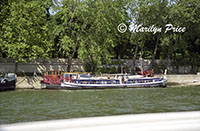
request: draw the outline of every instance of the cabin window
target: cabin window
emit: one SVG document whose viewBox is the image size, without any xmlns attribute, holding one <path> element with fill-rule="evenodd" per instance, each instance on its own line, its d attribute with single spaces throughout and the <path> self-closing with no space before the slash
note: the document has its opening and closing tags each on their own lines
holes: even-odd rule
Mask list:
<svg viewBox="0 0 200 131">
<path fill-rule="evenodd" d="M 95 83 L 100 84 L 101 84 L 101 80 L 100 82 L 99 80 Z"/>
<path fill-rule="evenodd" d="M 111 84 L 112 81 L 108 80 L 107 83 L 107 84 Z"/>
<path fill-rule="evenodd" d="M 153 82 L 153 80 L 149 80 L 149 82 Z"/>
<path fill-rule="evenodd" d="M 82 84 L 88 84 L 87 81 L 82 81 Z"/>
<path fill-rule="evenodd" d="M 117 81 L 113 80 L 112 79 L 111 84 L 116 84 L 116 82 Z"/>
<path fill-rule="evenodd" d="M 132 83 L 137 83 L 136 80 L 132 80 Z"/>
<path fill-rule="evenodd" d="M 101 81 L 101 84 L 105 84 L 105 82 L 103 81 Z"/>
<path fill-rule="evenodd" d="M 159 80 L 155 79 L 152 81 L 156 82 Z"/>
<path fill-rule="evenodd" d="M 48 72 L 48 75 L 52 75 L 52 72 Z"/>
<path fill-rule="evenodd" d="M 69 74 L 64 74 L 64 77 L 69 77 Z"/>
</svg>

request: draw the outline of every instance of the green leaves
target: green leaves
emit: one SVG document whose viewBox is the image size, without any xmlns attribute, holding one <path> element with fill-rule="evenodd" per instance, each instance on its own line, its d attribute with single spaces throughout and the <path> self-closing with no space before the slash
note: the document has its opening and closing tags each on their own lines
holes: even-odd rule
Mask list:
<svg viewBox="0 0 200 131">
<path fill-rule="evenodd" d="M 30 1 L 20 0 L 16 0 L 18 1 L 9 1 L 4 7 L 1 12 L 8 11 L 8 14 L 3 14 L 6 15 L 1 28 L 2 35 L 0 36 L 5 49 L 7 49 L 2 52 L 6 53 L 7 57 L 14 58 L 18 61 L 25 61 L 25 59 L 34 59 L 48 56 L 44 50 L 48 47 L 47 40 L 47 36 L 46 24 L 47 20 L 46 19 L 45 8 L 42 3 L 44 3 L 36 0 Z"/>
<path fill-rule="evenodd" d="M 42 1 L 34 0 L 30 1 L 24 0 L 1 0 L 0 9 L 0 57 L 4 56 L 5 57 L 14 58 L 18 61 L 24 61 L 27 59 L 48 58 L 55 58 L 57 57 L 68 58 L 70 63 L 72 58 L 80 58 L 83 62 L 87 62 L 91 67 L 91 71 L 95 71 L 97 67 L 103 63 L 110 64 L 111 59 L 120 57 L 121 58 L 138 59 L 140 51 L 143 55 L 143 58 L 149 59 L 154 57 L 158 59 L 164 59 L 183 60 L 183 64 L 192 63 L 200 64 L 200 48 L 199 44 L 200 28 L 200 5 L 198 0 L 164 0 L 160 1 L 156 0 L 113 0 L 108 1 L 86 0 L 46 0 Z M 166 24 L 171 24 L 175 26 L 179 26 L 186 27 L 186 32 L 178 33 L 169 32 L 167 33 L 162 32 L 152 33 L 132 33 L 127 30 L 124 34 L 118 32 L 117 28 L 120 23 L 125 23 L 127 26 L 133 23 L 136 24 L 141 24 L 147 27 L 154 25 L 157 27 L 162 27 L 163 31 Z"/>
<path fill-rule="evenodd" d="M 152 0 L 138 0 L 134 2 L 130 2 L 131 12 L 132 22 L 136 24 L 142 24 L 145 26 L 155 25 L 162 28 L 163 31 L 160 33 L 156 33 L 155 35 L 151 33 L 135 33 L 138 35 L 132 34 L 131 42 L 135 47 L 136 40 L 140 39 L 138 44 L 141 51 L 146 52 L 153 51 L 154 47 L 158 48 L 152 53 L 157 55 L 155 57 L 162 59 L 172 59 L 177 60 L 175 59 L 181 56 L 185 56 L 181 58 L 184 62 L 181 63 L 188 64 L 192 62 L 188 60 L 189 56 L 193 54 L 200 54 L 197 51 L 197 47 L 193 43 L 199 39 L 200 25 L 199 21 L 200 21 L 199 17 L 200 9 L 200 3 L 195 0 L 172 0 L 168 1 L 166 0 L 162 1 Z M 175 33 L 173 32 L 163 33 L 166 24 L 171 24 L 177 27 L 186 27 L 186 31 L 182 33 Z M 145 58 L 149 58 L 148 53 L 145 53 L 143 57 Z M 195 58 L 189 58 L 196 60 L 199 58 L 195 56 Z M 155 45 L 158 38 L 158 46 Z M 178 52 L 179 56 L 176 55 Z"/>
<path fill-rule="evenodd" d="M 54 31 L 55 36 L 54 39 L 58 38 L 57 48 L 59 46 L 59 53 L 61 53 L 63 57 L 73 58 L 76 51 L 78 58 L 84 61 L 87 59 L 93 65 L 97 66 L 104 62 L 108 62 L 113 56 L 113 49 L 116 45 L 118 31 L 117 30 L 117 26 L 119 22 L 123 22 L 125 20 L 124 14 L 125 16 L 124 10 L 120 10 L 125 6 L 123 2 L 119 1 L 112 1 L 114 2 L 108 1 L 82 1 L 66 0 L 62 2 L 63 7 L 61 5 L 59 11 L 54 17 L 55 23 L 56 23 Z"/>
</svg>

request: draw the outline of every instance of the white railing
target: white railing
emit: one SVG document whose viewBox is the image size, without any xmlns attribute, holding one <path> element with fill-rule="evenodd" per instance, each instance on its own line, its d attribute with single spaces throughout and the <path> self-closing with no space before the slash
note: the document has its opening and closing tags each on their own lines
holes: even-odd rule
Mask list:
<svg viewBox="0 0 200 131">
<path fill-rule="evenodd" d="M 142 114 L 129 115 L 109 116 L 102 117 L 80 118 L 75 119 L 57 120 L 45 121 L 35 122 L 19 123 L 15 124 L 1 125 L 0 128 L 1 131 L 45 131 L 49 130 L 54 131 L 103 131 L 156 131 L 200 131 L 200 111 L 197 111 L 193 112 L 184 112 L 164 113 Z"/>
</svg>

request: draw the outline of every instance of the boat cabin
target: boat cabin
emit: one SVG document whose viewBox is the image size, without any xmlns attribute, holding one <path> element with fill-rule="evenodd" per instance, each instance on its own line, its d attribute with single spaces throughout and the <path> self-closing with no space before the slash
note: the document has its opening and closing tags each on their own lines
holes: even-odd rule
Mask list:
<svg viewBox="0 0 200 131">
<path fill-rule="evenodd" d="M 147 70 L 143 71 L 138 71 L 137 74 L 139 75 L 143 75 L 145 77 L 153 77 L 154 75 L 154 71 L 152 70 Z"/>
<path fill-rule="evenodd" d="M 63 74 L 63 81 L 67 82 L 71 82 L 76 79 L 90 79 L 91 77 L 90 73 L 80 72 L 71 72 L 67 73 L 67 72 Z"/>
<path fill-rule="evenodd" d="M 43 81 L 44 79 L 44 83 L 49 84 L 56 84 L 60 85 L 60 84 L 63 79 L 63 72 L 61 71 L 47 71 L 46 73 L 45 71 L 44 77 Z"/>
</svg>

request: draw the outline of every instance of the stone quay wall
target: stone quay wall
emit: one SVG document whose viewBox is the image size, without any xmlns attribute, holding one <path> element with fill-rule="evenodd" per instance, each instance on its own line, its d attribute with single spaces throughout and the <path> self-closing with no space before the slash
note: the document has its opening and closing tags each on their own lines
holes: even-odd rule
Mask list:
<svg viewBox="0 0 200 131">
<path fill-rule="evenodd" d="M 0 61 L 0 72 L 16 72 L 14 71 L 21 72 L 35 72 L 42 73 L 46 71 L 53 70 L 67 71 L 68 61 L 67 59 L 60 59 L 62 58 L 56 59 L 38 59 L 30 61 L 31 60 L 27 60 L 27 62 L 20 62 L 16 65 L 14 60 L 13 59 L 1 58 Z M 198 67 L 196 65 L 195 67 L 189 66 L 180 66 L 176 67 L 172 66 L 171 62 L 166 60 L 157 60 L 155 61 L 157 65 L 160 65 L 160 68 L 164 68 L 163 67 L 168 69 L 168 73 L 173 72 L 173 73 L 184 74 L 193 73 L 198 71 Z M 132 67 L 133 60 L 129 59 L 121 59 L 121 64 L 116 64 L 104 65 L 101 66 L 105 67 L 113 67 L 113 66 L 117 68 L 120 67 L 129 67 L 129 70 L 131 70 L 131 65 Z M 135 63 L 136 67 L 146 70 L 150 69 L 150 66 L 151 60 L 146 60 L 142 59 L 144 60 L 136 60 Z M 73 59 L 72 62 L 72 69 L 75 71 L 84 71 L 84 63 L 79 59 Z M 118 61 L 117 59 L 113 59 L 113 61 Z"/>
<path fill-rule="evenodd" d="M 17 66 L 14 59 L 0 59 L 0 72 L 15 72 L 16 69 L 18 73 L 19 72 L 35 72 L 42 73 L 46 71 L 52 70 L 67 71 L 67 66 L 68 64 L 67 59 L 43 59 L 31 60 L 33 61 L 28 60 L 27 62 L 19 62 Z M 83 64 L 80 59 L 73 59 L 72 64 L 72 68 L 75 70 L 80 71 L 84 71 Z"/>
</svg>

